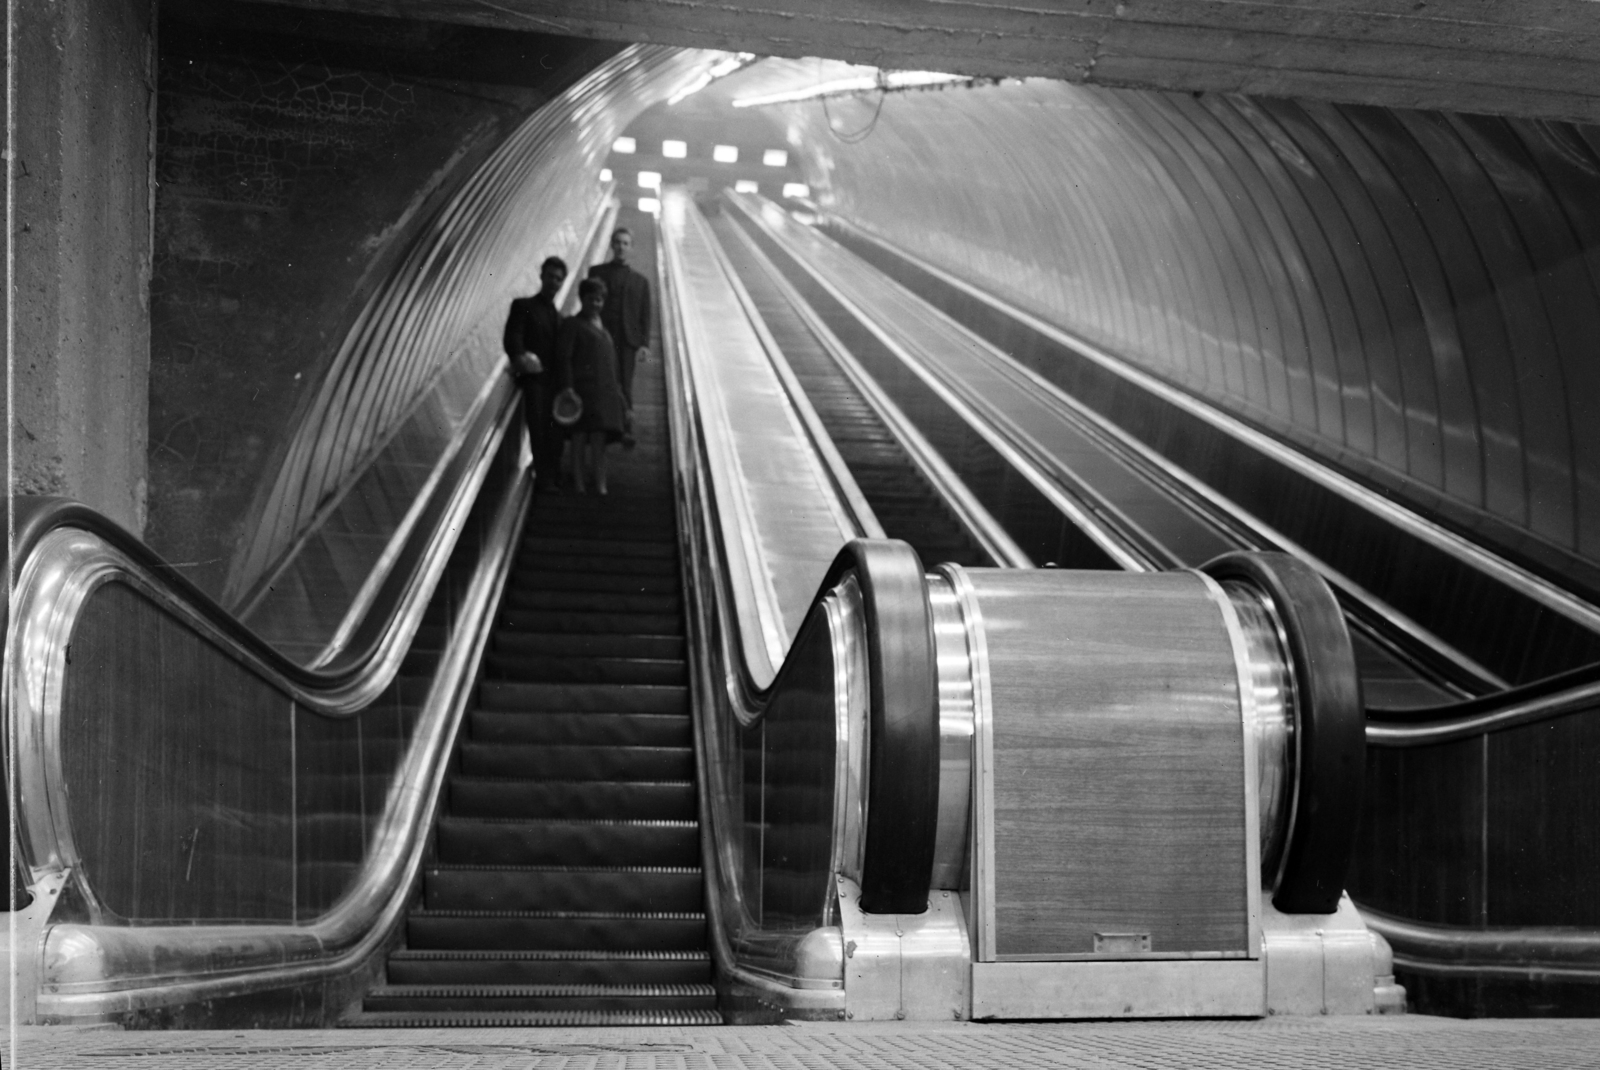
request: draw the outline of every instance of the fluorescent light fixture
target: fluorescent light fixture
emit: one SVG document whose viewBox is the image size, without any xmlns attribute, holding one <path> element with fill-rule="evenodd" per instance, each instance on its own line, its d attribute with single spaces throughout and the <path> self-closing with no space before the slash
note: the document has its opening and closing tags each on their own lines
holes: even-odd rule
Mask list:
<svg viewBox="0 0 1600 1070">
<path fill-rule="evenodd" d="M 763 152 L 762 162 L 764 166 L 777 167 L 786 167 L 788 162 L 788 154 L 786 150 L 778 149 L 768 149 Z"/>
<path fill-rule="evenodd" d="M 662 177 L 659 173 L 651 171 L 640 171 L 638 174 L 638 185 L 642 188 L 649 189 L 660 190 Z"/>
<path fill-rule="evenodd" d="M 685 141 L 668 139 L 662 142 L 662 156 L 669 158 L 684 159 L 687 154 L 687 146 Z"/>
<path fill-rule="evenodd" d="M 643 197 L 638 200 L 638 210 L 653 215 L 659 215 L 661 208 L 661 203 L 659 199 L 654 197 Z"/>
<path fill-rule="evenodd" d="M 738 150 L 736 146 L 718 144 L 713 147 L 713 159 L 720 163 L 735 163 L 738 159 Z"/>
<path fill-rule="evenodd" d="M 881 90 L 923 88 L 971 81 L 971 77 L 926 71 L 880 72 L 880 77 L 862 76 L 826 81 L 801 89 L 735 99 L 732 106 L 742 108 L 800 101 L 822 97 Z"/>
<path fill-rule="evenodd" d="M 632 154 L 636 152 L 637 148 L 635 139 L 631 137 L 617 137 L 613 143 L 612 151 L 623 154 Z"/>
<path fill-rule="evenodd" d="M 810 194 L 808 185 L 801 183 L 785 183 L 783 187 L 783 196 L 787 198 L 809 198 Z"/>
<path fill-rule="evenodd" d="M 601 182 L 610 182 L 613 178 L 613 174 L 610 168 L 602 168 L 600 172 L 599 178 Z"/>
<path fill-rule="evenodd" d="M 735 192 L 740 193 L 744 193 L 755 194 L 759 193 L 759 185 L 757 181 L 748 179 L 740 179 L 735 182 Z"/>
</svg>

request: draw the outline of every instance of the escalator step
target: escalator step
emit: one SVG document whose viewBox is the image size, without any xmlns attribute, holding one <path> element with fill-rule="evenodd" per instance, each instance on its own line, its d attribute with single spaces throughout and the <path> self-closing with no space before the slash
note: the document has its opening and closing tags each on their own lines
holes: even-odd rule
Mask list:
<svg viewBox="0 0 1600 1070">
<path fill-rule="evenodd" d="M 712 973 L 709 953 L 702 950 L 678 951 L 506 951 L 458 951 L 405 949 L 394 952 L 388 962 L 388 979 L 391 984 L 453 985 L 458 984 L 683 984 L 710 983 Z"/>
<path fill-rule="evenodd" d="M 492 650 L 504 654 L 521 654 L 540 657 L 615 657 L 684 660 L 686 653 L 686 643 L 680 635 L 531 633 L 498 631 L 492 641 Z"/>
<path fill-rule="evenodd" d="M 619 555 L 601 555 L 597 553 L 553 553 L 523 554 L 515 566 L 519 569 L 579 573 L 601 576 L 638 575 L 652 577 L 678 577 L 680 573 L 676 556 L 662 557 Z"/>
<path fill-rule="evenodd" d="M 483 1028 L 639 1026 L 702 1026 L 723 1024 L 722 1016 L 717 1010 L 694 1010 L 588 1011 L 574 1010 L 542 1012 L 415 1012 L 355 1013 L 340 1023 L 345 1028 Z"/>
<path fill-rule="evenodd" d="M 536 778 L 552 781 L 690 781 L 694 774 L 694 755 L 690 748 L 599 745 L 532 745 L 470 741 L 462 744 L 459 752 L 462 772 L 470 776 Z"/>
<path fill-rule="evenodd" d="M 518 744 L 579 744 L 664 747 L 689 747 L 692 743 L 692 726 L 688 715 L 658 714 L 557 713 L 507 713 L 475 710 L 470 714 L 469 733 L 474 742 Z"/>
<path fill-rule="evenodd" d="M 658 1011 L 715 1009 L 716 989 L 706 984 L 603 985 L 571 983 L 565 984 L 515 985 L 474 984 L 451 986 L 415 985 L 388 985 L 368 992 L 364 1008 L 367 1013 L 418 1011 L 430 1012 L 563 1011 Z"/>
<path fill-rule="evenodd" d="M 510 611 L 568 611 L 575 610 L 593 613 L 615 613 L 666 615 L 677 614 L 681 608 L 681 598 L 676 594 L 630 594 L 601 591 L 565 590 L 523 590 L 514 587 L 506 591 L 501 604 Z"/>
<path fill-rule="evenodd" d="M 668 913 L 523 911 L 425 911 L 412 911 L 407 920 L 407 945 L 412 948 L 467 949 L 552 949 L 559 950 L 604 949 L 691 950 L 706 946 L 705 916 L 698 912 Z"/>
<path fill-rule="evenodd" d="M 678 555 L 675 537 L 665 539 L 645 537 L 638 539 L 616 538 L 548 537 L 536 533 L 524 537 L 519 547 L 519 558 L 532 561 L 545 554 L 565 554 L 613 558 L 622 556 L 648 559 L 669 560 L 676 568 Z"/>
<path fill-rule="evenodd" d="M 694 783 L 688 782 L 558 781 L 454 776 L 449 783 L 450 810 L 453 816 L 548 819 L 692 819 L 698 814 Z"/>
<path fill-rule="evenodd" d="M 424 873 L 424 901 L 428 910 L 602 910 L 610 912 L 691 912 L 701 910 L 703 879 L 699 868 L 645 867 L 430 866 Z"/>
<path fill-rule="evenodd" d="M 680 613 L 598 613 L 567 610 L 502 610 L 501 617 L 502 626 L 515 632 L 549 632 L 668 635 L 681 631 L 682 619 Z"/>
<path fill-rule="evenodd" d="M 682 686 L 556 683 L 552 684 L 485 681 L 479 685 L 479 708 L 506 711 L 684 713 L 689 712 L 687 688 Z"/>
<path fill-rule="evenodd" d="M 455 864 L 694 866 L 700 865 L 700 829 L 697 821 L 638 820 L 634 821 L 574 820 L 529 821 L 491 818 L 466 819 L 446 815 L 437 824 L 437 850 L 440 861 Z"/>
<path fill-rule="evenodd" d="M 541 565 L 537 567 L 520 568 L 512 574 L 510 589 L 518 592 L 553 591 L 557 590 L 638 594 L 667 594 L 676 596 L 680 590 L 680 581 L 675 573 L 669 575 L 632 573 L 606 574 L 560 570 Z"/>
<path fill-rule="evenodd" d="M 556 682 L 687 685 L 686 663 L 677 659 L 655 659 L 639 657 L 580 658 L 493 652 L 486 656 L 485 663 L 494 677 L 504 680 L 551 683 Z"/>
</svg>

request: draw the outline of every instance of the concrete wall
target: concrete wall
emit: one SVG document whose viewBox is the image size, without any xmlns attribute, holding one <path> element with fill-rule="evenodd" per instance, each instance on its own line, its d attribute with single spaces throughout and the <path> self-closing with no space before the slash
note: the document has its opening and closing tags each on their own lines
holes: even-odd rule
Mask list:
<svg viewBox="0 0 1600 1070">
<path fill-rule="evenodd" d="M 10 439 L 16 492 L 67 495 L 92 505 L 137 533 L 144 527 L 146 492 L 146 382 L 149 359 L 149 305 L 154 29 L 152 0 L 24 0 L 16 10 L 16 136 L 12 146 L 16 262 L 13 367 L 15 407 Z"/>
<path fill-rule="evenodd" d="M 148 542 L 209 593 L 218 594 L 265 480 L 270 480 L 311 393 L 371 295 L 458 187 L 527 116 L 615 51 L 618 46 L 528 34 L 304 13 L 266 5 L 170 0 L 163 4 L 149 441 L 151 484 Z"/>
</svg>

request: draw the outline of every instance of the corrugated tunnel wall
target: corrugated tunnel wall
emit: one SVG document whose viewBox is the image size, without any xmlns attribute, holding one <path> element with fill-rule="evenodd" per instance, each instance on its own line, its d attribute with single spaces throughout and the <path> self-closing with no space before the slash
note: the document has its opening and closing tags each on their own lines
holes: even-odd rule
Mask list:
<svg viewBox="0 0 1600 1070">
<path fill-rule="evenodd" d="M 805 146 L 822 206 L 1074 333 L 1212 400 L 1544 572 L 1600 592 L 1600 359 L 1600 130 L 1570 124 L 1238 97 L 1107 90 L 1033 80 L 930 93 L 874 99 L 788 105 L 792 134 Z"/>
</svg>

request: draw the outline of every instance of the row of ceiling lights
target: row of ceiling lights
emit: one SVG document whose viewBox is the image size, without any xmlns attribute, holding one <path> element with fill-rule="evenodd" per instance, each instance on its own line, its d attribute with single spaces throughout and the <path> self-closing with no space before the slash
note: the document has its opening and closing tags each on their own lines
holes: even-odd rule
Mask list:
<svg viewBox="0 0 1600 1070">
<path fill-rule="evenodd" d="M 661 155 L 667 158 L 686 159 L 688 150 L 687 143 L 681 140 L 667 139 L 662 142 Z M 712 157 L 716 163 L 736 163 L 739 158 L 738 146 L 717 144 L 713 146 Z M 764 166 L 785 167 L 788 163 L 788 151 L 781 149 L 765 149 L 762 154 L 762 162 Z M 616 139 L 612 147 L 613 151 L 620 154 L 633 154 L 638 151 L 637 140 L 632 137 L 623 136 Z"/>
</svg>

